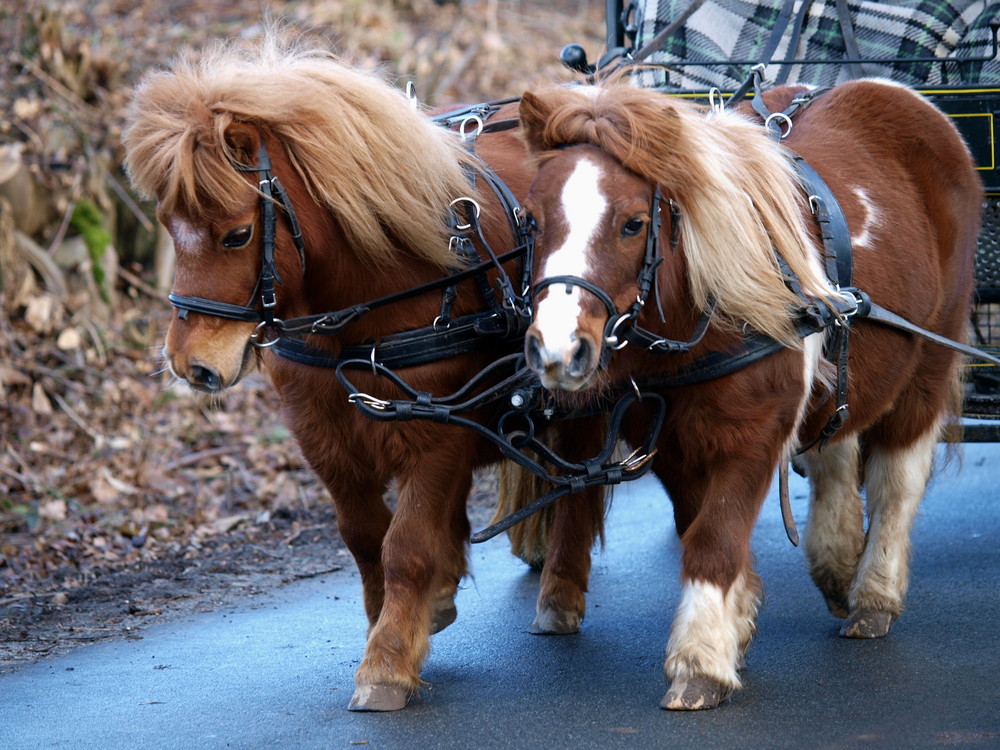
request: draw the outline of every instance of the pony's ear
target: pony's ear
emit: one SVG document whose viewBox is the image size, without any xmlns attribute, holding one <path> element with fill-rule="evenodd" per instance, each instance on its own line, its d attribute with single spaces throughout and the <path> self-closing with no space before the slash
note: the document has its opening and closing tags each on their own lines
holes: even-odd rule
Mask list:
<svg viewBox="0 0 1000 750">
<path fill-rule="evenodd" d="M 260 137 L 256 130 L 252 127 L 243 123 L 231 123 L 225 128 L 224 136 L 226 144 L 235 162 L 242 165 L 252 165 L 256 163 L 260 142 Z"/>
<path fill-rule="evenodd" d="M 522 95 L 519 106 L 519 116 L 521 123 L 521 128 L 530 151 L 540 151 L 545 149 L 544 140 L 545 124 L 551 112 L 551 107 L 546 103 L 545 99 L 527 90 Z"/>
</svg>

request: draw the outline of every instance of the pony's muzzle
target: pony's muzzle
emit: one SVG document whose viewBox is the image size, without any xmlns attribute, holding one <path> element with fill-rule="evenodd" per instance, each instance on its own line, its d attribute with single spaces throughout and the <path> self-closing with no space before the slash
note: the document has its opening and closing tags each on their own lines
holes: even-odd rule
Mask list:
<svg viewBox="0 0 1000 750">
<path fill-rule="evenodd" d="M 547 348 L 540 332 L 532 326 L 525 335 L 525 356 L 527 364 L 539 377 L 543 385 L 548 389 L 578 390 L 585 386 L 596 370 L 600 353 L 599 348 L 589 335 L 580 332 L 563 348 Z"/>
</svg>

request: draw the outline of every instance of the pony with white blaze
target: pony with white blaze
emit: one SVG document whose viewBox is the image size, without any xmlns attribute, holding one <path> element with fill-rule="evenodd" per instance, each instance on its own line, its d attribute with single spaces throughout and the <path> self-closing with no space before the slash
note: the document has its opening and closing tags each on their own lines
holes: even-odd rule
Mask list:
<svg viewBox="0 0 1000 750">
<path fill-rule="evenodd" d="M 842 209 L 853 250 L 853 286 L 913 324 L 962 342 L 969 317 L 982 188 L 968 150 L 945 115 L 903 86 L 868 80 L 847 83 L 809 99 L 780 144 L 751 110 L 708 110 L 677 98 L 616 83 L 526 93 L 520 106 L 522 126 L 540 169 L 525 204 L 536 226 L 536 316 L 526 338 L 526 358 L 547 388 L 583 395 L 638 387 L 663 394 L 668 411 L 653 467 L 670 495 L 682 548 L 682 598 L 669 636 L 664 667 L 668 688 L 660 705 L 670 709 L 711 708 L 742 684 L 738 673 L 754 630 L 761 585 L 750 560 L 750 533 L 777 466 L 795 455 L 812 482 L 805 550 L 810 573 L 847 638 L 882 637 L 901 613 L 907 587 L 910 527 L 929 476 L 941 426 L 960 404 L 959 358 L 953 351 L 858 315 L 862 300 L 831 282 L 821 230 L 812 213 L 822 205 L 795 164 L 799 157 L 821 177 Z M 806 89 L 781 86 L 763 95 L 769 111 L 781 112 Z"/>
</svg>

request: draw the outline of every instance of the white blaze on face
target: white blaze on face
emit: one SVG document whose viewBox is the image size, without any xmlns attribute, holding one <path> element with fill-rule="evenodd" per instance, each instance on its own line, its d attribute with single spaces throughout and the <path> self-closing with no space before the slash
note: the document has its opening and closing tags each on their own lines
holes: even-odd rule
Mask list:
<svg viewBox="0 0 1000 750">
<path fill-rule="evenodd" d="M 598 165 L 584 157 L 579 160 L 564 184 L 561 196 L 563 216 L 568 230 L 563 244 L 548 256 L 541 270 L 541 279 L 566 275 L 587 278 L 590 270 L 588 251 L 608 207 L 608 202 L 598 189 L 598 181 L 601 173 Z M 574 285 L 567 294 L 565 285 L 555 284 L 548 287 L 547 296 L 538 304 L 535 316 L 535 325 L 541 334 L 546 353 L 551 356 L 569 347 L 576 337 L 582 290 Z"/>
</svg>

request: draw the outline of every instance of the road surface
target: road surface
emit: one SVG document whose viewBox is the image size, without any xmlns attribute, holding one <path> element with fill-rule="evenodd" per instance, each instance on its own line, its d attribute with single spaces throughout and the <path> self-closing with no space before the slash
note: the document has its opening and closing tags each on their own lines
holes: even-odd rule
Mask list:
<svg viewBox="0 0 1000 750">
<path fill-rule="evenodd" d="M 774 487 L 753 539 L 766 597 L 744 675 L 745 688 L 714 712 L 670 713 L 657 708 L 664 689 L 661 660 L 678 593 L 679 554 L 668 501 L 654 480 L 644 479 L 616 493 L 604 552 L 596 552 L 587 617 L 578 636 L 538 637 L 525 632 L 532 619 L 538 577 L 507 553 L 502 537 L 472 549 L 473 576 L 458 595 L 458 622 L 433 638 L 421 702 L 394 714 L 350 713 L 346 709 L 365 638 L 359 579 L 352 569 L 306 581 L 249 602 L 245 608 L 201 615 L 143 630 L 141 640 L 99 643 L 0 678 L 0 748 L 547 748 L 823 748 L 1000 747 L 1000 445 L 966 445 L 963 459 L 939 472 L 927 496 L 914 532 L 913 577 L 906 612 L 885 641 L 845 641 L 805 572 L 802 553 L 785 540 Z M 807 513 L 805 481 L 792 475 L 793 505 L 801 530 Z"/>
</svg>

